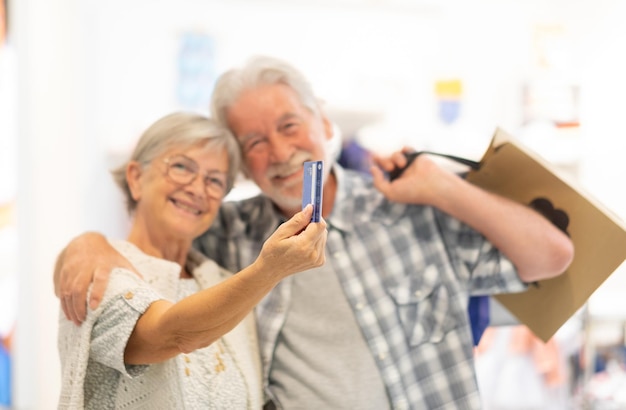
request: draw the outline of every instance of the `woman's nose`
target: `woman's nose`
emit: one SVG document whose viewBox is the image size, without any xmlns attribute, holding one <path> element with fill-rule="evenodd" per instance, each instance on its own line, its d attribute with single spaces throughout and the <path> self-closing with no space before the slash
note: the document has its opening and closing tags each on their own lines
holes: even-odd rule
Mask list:
<svg viewBox="0 0 626 410">
<path fill-rule="evenodd" d="M 187 183 L 186 189 L 192 191 L 194 195 L 199 196 L 206 196 L 206 190 L 207 188 L 204 179 L 205 178 L 201 175 L 199 174 L 195 176 L 195 177 L 188 185 Z"/>
</svg>

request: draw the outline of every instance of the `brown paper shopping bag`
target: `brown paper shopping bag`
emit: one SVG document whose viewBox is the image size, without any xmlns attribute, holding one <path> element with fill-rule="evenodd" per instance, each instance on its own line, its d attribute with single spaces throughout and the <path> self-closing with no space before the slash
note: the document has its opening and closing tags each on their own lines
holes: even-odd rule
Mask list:
<svg viewBox="0 0 626 410">
<path fill-rule="evenodd" d="M 573 262 L 564 274 L 556 278 L 539 282 L 524 293 L 499 295 L 495 298 L 504 306 L 522 323 L 526 325 L 543 341 L 548 341 L 554 334 L 588 299 L 595 290 L 613 273 L 626 258 L 626 224 L 573 182 L 568 182 L 559 176 L 555 168 L 525 147 L 501 129 L 497 129 L 489 147 L 482 158 L 478 169 L 470 171 L 467 177 L 469 181 L 485 189 L 525 204 L 531 205 L 552 216 L 553 221 L 568 233 L 575 245 L 575 256 Z"/>
</svg>

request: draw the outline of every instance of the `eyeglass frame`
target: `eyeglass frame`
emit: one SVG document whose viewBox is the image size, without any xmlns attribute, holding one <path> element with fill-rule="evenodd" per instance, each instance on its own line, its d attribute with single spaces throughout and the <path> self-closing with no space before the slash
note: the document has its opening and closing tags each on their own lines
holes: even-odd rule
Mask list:
<svg viewBox="0 0 626 410">
<path fill-rule="evenodd" d="M 193 183 L 200 174 L 200 168 L 197 162 L 183 154 L 176 154 L 163 159 L 166 166 L 165 175 L 173 182 L 182 186 L 185 186 Z M 228 177 L 226 173 L 214 170 L 215 171 L 205 171 L 203 178 L 203 183 L 205 191 L 210 197 L 218 199 L 223 199 L 227 193 L 228 187 Z M 194 169 L 187 169 L 189 177 L 185 177 L 184 175 L 176 174 L 172 163 L 170 161 L 174 158 L 182 158 L 189 163 L 192 164 Z M 216 174 L 224 177 L 220 179 L 221 187 L 211 183 L 215 178 Z"/>
</svg>

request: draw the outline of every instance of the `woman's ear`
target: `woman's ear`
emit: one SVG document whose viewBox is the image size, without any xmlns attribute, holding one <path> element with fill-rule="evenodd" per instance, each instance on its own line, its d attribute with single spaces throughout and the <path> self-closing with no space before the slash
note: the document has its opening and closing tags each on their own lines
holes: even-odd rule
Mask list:
<svg viewBox="0 0 626 410">
<path fill-rule="evenodd" d="M 142 168 L 140 164 L 136 161 L 131 161 L 127 164 L 126 171 L 126 178 L 131 196 L 136 201 L 140 200 L 141 194 L 141 186 L 140 181 L 142 174 Z"/>
</svg>

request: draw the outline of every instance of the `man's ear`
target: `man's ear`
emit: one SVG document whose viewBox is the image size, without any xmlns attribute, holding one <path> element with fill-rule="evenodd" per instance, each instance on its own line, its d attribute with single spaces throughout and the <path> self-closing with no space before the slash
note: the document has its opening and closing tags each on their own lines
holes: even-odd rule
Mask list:
<svg viewBox="0 0 626 410">
<path fill-rule="evenodd" d="M 334 132 L 333 128 L 333 124 L 324 113 L 321 114 L 322 118 L 323 126 L 325 135 L 327 140 L 330 140 L 333 136 L 333 132 Z"/>
<path fill-rule="evenodd" d="M 127 164 L 126 171 L 126 178 L 131 195 L 134 200 L 137 201 L 141 198 L 141 190 L 140 181 L 142 174 L 142 168 L 140 164 L 136 161 L 131 161 Z"/>
</svg>

